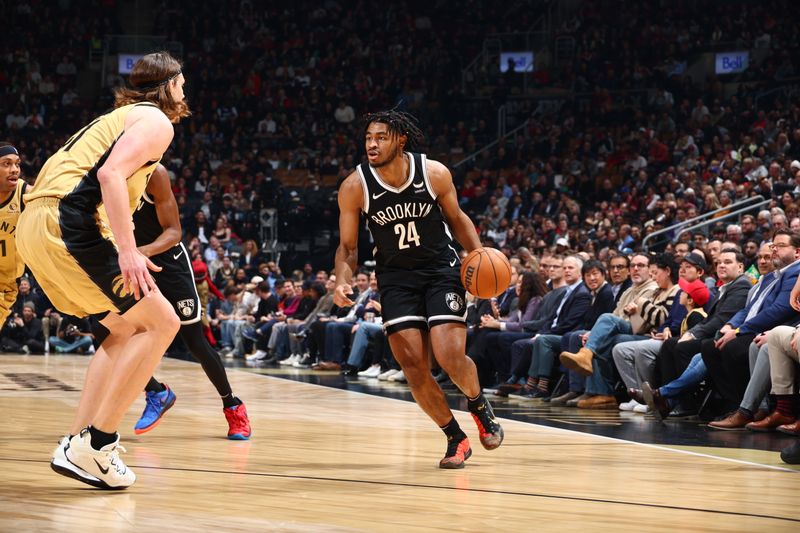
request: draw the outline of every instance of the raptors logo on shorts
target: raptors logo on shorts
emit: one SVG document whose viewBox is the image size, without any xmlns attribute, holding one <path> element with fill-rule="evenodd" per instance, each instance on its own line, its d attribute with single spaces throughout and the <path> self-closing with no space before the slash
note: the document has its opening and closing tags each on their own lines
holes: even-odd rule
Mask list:
<svg viewBox="0 0 800 533">
<path fill-rule="evenodd" d="M 184 299 L 176 302 L 177 307 L 181 315 L 187 318 L 192 316 L 195 311 L 195 300 L 191 299 Z"/>
<path fill-rule="evenodd" d="M 463 300 L 461 296 L 452 292 L 446 294 L 445 300 L 447 305 L 449 309 L 456 313 L 460 312 L 463 308 Z"/>
</svg>

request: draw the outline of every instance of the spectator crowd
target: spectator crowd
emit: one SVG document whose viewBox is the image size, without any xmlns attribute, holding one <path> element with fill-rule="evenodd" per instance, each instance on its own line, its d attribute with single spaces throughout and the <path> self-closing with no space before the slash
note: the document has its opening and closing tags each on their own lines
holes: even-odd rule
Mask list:
<svg viewBox="0 0 800 533">
<path fill-rule="evenodd" d="M 787 83 L 796 75 L 796 3 L 781 1 L 779 10 L 736 2 L 737 10 L 711 2 L 642 3 L 585 1 L 559 32 L 576 40 L 574 60 L 537 74 L 537 85 L 560 89 L 555 112 L 532 112 L 521 135 L 504 139 L 453 168 L 462 208 L 472 217 L 485 245 L 498 247 L 511 259 L 517 273 L 510 288 L 495 301 L 471 300 L 469 355 L 477 362 L 484 388 L 502 397 L 541 400 L 588 409 L 617 408 L 664 417 L 697 413 L 704 404 L 714 428 L 799 433 L 792 405 L 797 354 L 791 343 L 796 314 L 792 292 L 800 249 L 800 180 L 800 108 L 794 98 L 764 94 L 768 84 Z M 479 52 L 485 35 L 521 28 L 530 18 L 491 2 L 472 0 L 455 12 L 442 2 L 422 11 L 416 1 L 374 8 L 302 1 L 256 8 L 251 2 L 230 2 L 225 10 L 208 3 L 187 15 L 176 2 L 164 1 L 153 21 L 153 31 L 182 44 L 192 118 L 176 128 L 175 142 L 165 157 L 201 293 L 217 295 L 206 300 L 208 333 L 226 354 L 257 364 L 282 364 L 403 382 L 381 328 L 379 292 L 367 261 L 356 276 L 356 306 L 342 310 L 332 305 L 330 264 L 277 263 L 260 231 L 260 209 L 274 207 L 283 221 L 281 238 L 298 240 L 336 224 L 335 183 L 352 171 L 362 155 L 358 117 L 366 111 L 399 106 L 417 115 L 427 135 L 430 156 L 452 165 L 494 140 L 496 106 L 520 97 L 510 76 L 491 88 L 491 102 L 476 106 L 462 94 L 461 67 Z M 90 98 L 81 83 L 87 49 L 122 27 L 110 9 L 87 10 L 93 3 L 78 1 L 44 5 L 21 2 L 8 7 L 17 32 L 4 34 L 0 88 L 5 110 L 1 136 L 19 146 L 28 180 L 76 127 L 110 106 L 110 93 Z M 0 347 L 7 351 L 92 351 L 89 325 L 55 311 L 32 279 L 23 278 L 15 311 L 0 333 Z M 689 73 L 689 62 L 700 53 L 727 46 L 764 51 L 734 83 L 711 74 L 698 83 Z M 732 218 L 738 202 L 758 195 L 764 201 Z M 287 171 L 301 172 L 305 178 L 292 186 L 280 181 Z M 710 225 L 693 229 L 692 219 L 709 214 Z"/>
</svg>

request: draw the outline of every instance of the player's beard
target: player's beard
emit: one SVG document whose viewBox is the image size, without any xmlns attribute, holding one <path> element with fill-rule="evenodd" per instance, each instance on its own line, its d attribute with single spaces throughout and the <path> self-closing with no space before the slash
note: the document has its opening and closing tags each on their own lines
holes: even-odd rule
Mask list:
<svg viewBox="0 0 800 533">
<path fill-rule="evenodd" d="M 402 147 L 398 144 L 393 153 L 391 157 L 389 157 L 383 161 L 370 165 L 374 168 L 380 168 L 387 165 L 392 162 L 398 157 L 402 155 Z"/>
</svg>

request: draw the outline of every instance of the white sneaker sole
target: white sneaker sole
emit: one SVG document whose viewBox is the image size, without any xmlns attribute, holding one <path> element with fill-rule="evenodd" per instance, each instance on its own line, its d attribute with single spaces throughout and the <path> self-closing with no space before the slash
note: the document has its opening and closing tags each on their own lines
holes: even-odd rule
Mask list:
<svg viewBox="0 0 800 533">
<path fill-rule="evenodd" d="M 59 453 L 61 448 L 54 453 L 50 463 L 51 469 L 60 474 L 82 482 L 98 488 L 111 489 L 106 483 L 90 474 L 76 465 L 72 463 L 66 458 L 65 453 Z"/>
</svg>

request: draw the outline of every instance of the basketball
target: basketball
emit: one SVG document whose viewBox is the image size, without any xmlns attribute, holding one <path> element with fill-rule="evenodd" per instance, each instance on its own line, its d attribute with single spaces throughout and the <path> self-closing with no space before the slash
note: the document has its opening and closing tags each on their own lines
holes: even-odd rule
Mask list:
<svg viewBox="0 0 800 533">
<path fill-rule="evenodd" d="M 505 255 L 497 249 L 482 247 L 471 251 L 463 262 L 461 268 L 461 277 L 462 283 L 468 292 L 479 298 L 491 298 L 497 296 L 508 289 L 511 277 L 511 266 Z"/>
</svg>

